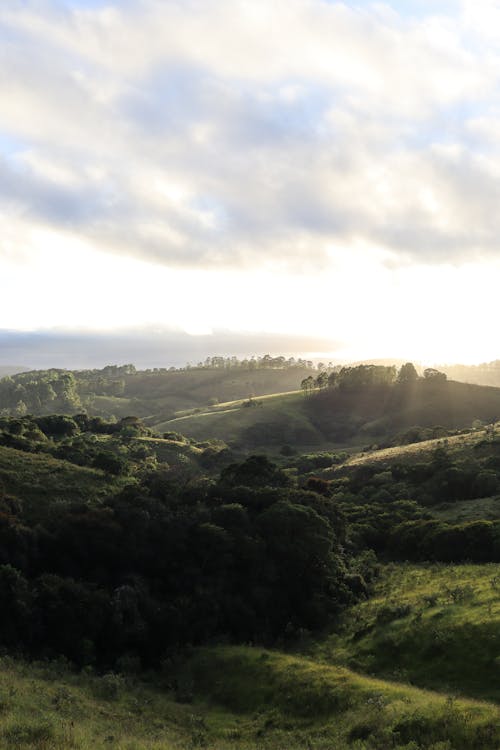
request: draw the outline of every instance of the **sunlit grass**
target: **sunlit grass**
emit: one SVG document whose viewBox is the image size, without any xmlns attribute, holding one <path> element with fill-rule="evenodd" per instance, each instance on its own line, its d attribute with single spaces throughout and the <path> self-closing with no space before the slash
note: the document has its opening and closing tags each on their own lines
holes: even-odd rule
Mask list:
<svg viewBox="0 0 500 750">
<path fill-rule="evenodd" d="M 500 566 L 496 564 L 478 565 L 428 565 L 393 565 L 387 566 L 372 598 L 350 609 L 346 614 L 341 629 L 311 649 L 314 657 L 346 664 L 368 673 L 374 673 L 389 679 L 405 679 L 419 685 L 453 693 L 500 701 Z"/>
</svg>

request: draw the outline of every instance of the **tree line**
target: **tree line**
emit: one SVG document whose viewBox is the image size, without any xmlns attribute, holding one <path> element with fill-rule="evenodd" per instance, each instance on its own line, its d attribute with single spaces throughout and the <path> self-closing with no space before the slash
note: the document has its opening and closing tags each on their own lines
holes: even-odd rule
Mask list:
<svg viewBox="0 0 500 750">
<path fill-rule="evenodd" d="M 395 366 L 373 365 L 374 364 L 329 368 L 320 367 L 320 371 L 316 377 L 309 375 L 301 381 L 300 386 L 303 392 L 308 395 L 316 391 L 320 391 L 328 388 L 353 389 L 385 385 L 401 384 L 406 385 L 413 383 L 420 379 L 434 383 L 441 383 L 447 381 L 447 375 L 433 368 L 426 368 L 423 372 L 423 377 L 419 376 L 414 364 L 409 362 L 401 366 L 399 372 Z"/>
</svg>

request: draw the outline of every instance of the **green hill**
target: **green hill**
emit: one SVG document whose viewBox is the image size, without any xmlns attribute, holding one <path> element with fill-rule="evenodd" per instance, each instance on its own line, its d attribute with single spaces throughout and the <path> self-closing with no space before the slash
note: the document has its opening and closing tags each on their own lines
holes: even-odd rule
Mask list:
<svg viewBox="0 0 500 750">
<path fill-rule="evenodd" d="M 411 441 L 421 439 L 404 433 L 417 427 L 421 430 L 440 427 L 443 436 L 454 430 L 470 427 L 475 420 L 490 423 L 495 422 L 500 415 L 500 388 L 491 388 L 453 382 L 429 383 L 422 380 L 408 386 L 392 385 L 348 389 L 330 388 L 307 396 L 298 392 L 277 394 L 264 398 L 224 403 L 206 409 L 179 415 L 174 419 L 149 423 L 156 432 L 174 429 L 197 440 L 203 440 L 213 437 L 224 440 L 231 445 L 251 450 L 282 447 L 286 443 L 302 449 L 322 447 L 359 446 L 374 443 L 382 444 L 400 439 Z"/>
<path fill-rule="evenodd" d="M 182 369 L 136 371 L 132 365 L 110 366 L 100 370 L 79 371 L 49 370 L 23 373 L 0 379 L 0 410 L 12 415 L 61 413 L 74 414 L 84 410 L 91 415 L 121 418 L 132 414 L 145 419 L 150 424 L 175 417 L 182 411 L 210 406 L 222 402 L 294 390 L 298 388 L 302 379 L 316 371 L 305 365 L 283 366 L 266 366 L 262 363 L 240 363 L 217 367 L 202 367 Z"/>
<path fill-rule="evenodd" d="M 392 680 L 401 680 L 443 692 L 500 702 L 499 672 L 500 598 L 500 580 L 498 564 L 448 566 L 432 564 L 417 565 L 399 564 L 385 567 L 371 599 L 352 608 L 346 613 L 339 631 L 310 652 L 315 658 L 344 664 L 349 667 Z"/>
<path fill-rule="evenodd" d="M 39 750 L 103 750 L 110 747 L 120 750 L 182 750 L 201 747 L 210 750 L 303 750 L 370 750 L 389 747 L 395 750 L 496 750 L 499 741 L 498 708 L 493 704 L 452 697 L 362 675 L 344 667 L 321 664 L 310 659 L 249 647 L 214 647 L 197 650 L 180 663 L 165 662 L 159 674 L 145 682 L 132 673 L 99 675 L 90 670 L 75 675 L 64 663 L 48 662 L 30 665 L 4 657 L 0 663 L 0 743 L 5 750 L 20 748 Z"/>
<path fill-rule="evenodd" d="M 55 458 L 45 453 L 37 454 L 0 446 L 0 498 L 4 492 L 22 505 L 22 517 L 32 523 L 45 516 L 46 512 L 57 513 L 58 506 L 71 502 L 95 503 L 131 480 L 114 477 L 99 470 L 80 466 Z"/>
<path fill-rule="evenodd" d="M 413 426 L 428 427 L 439 425 L 447 429 L 467 428 L 476 420 L 491 423 L 500 418 L 500 388 L 485 387 L 450 381 L 438 382 L 419 380 L 412 383 L 374 386 L 367 386 L 363 388 L 329 388 L 307 399 L 307 411 L 311 420 L 326 436 L 334 439 L 351 435 L 357 432 L 376 439 L 388 435 L 394 435 Z"/>
<path fill-rule="evenodd" d="M 296 391 L 254 399 L 224 403 L 214 407 L 152 425 L 152 429 L 159 433 L 174 429 L 191 438 L 198 440 L 213 438 L 223 440 L 232 446 L 247 449 L 267 448 L 271 447 L 278 448 L 286 444 L 297 446 L 319 446 L 325 442 L 324 436 L 315 426 L 308 415 L 302 393 Z"/>
</svg>

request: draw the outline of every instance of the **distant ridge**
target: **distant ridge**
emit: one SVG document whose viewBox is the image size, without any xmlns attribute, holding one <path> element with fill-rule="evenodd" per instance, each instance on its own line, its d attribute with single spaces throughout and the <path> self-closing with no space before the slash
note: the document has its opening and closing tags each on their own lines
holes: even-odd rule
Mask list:
<svg viewBox="0 0 500 750">
<path fill-rule="evenodd" d="M 0 365 L 0 378 L 24 372 L 30 369 L 29 367 L 21 365 Z"/>
</svg>

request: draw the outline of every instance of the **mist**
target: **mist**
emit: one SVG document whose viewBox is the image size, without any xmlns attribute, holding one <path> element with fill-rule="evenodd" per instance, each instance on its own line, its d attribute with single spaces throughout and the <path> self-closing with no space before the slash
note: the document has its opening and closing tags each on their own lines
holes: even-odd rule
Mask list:
<svg viewBox="0 0 500 750">
<path fill-rule="evenodd" d="M 195 364 L 212 355 L 242 357 L 267 354 L 302 357 L 308 358 L 319 352 L 330 354 L 334 357 L 339 344 L 330 340 L 320 338 L 267 333 L 237 333 L 226 331 L 217 331 L 209 335 L 191 335 L 181 331 L 160 329 L 136 329 L 108 332 L 75 332 L 43 331 L 25 332 L 0 330 L 0 372 L 4 375 L 14 371 L 51 368 L 82 369 L 103 367 L 108 364 L 132 363 L 139 369 L 159 367 L 181 367 L 188 363 Z"/>
</svg>

